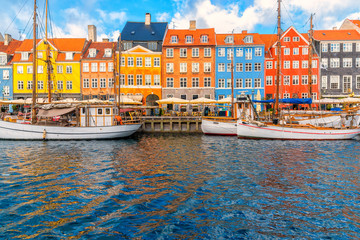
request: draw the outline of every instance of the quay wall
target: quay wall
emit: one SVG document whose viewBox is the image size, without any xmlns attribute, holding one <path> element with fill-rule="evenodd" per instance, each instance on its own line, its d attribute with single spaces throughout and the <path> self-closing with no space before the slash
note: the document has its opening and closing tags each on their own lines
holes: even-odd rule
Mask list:
<svg viewBox="0 0 360 240">
<path fill-rule="evenodd" d="M 157 116 L 151 117 L 147 116 L 142 118 L 142 126 L 140 130 L 141 132 L 156 133 L 162 133 L 160 132 L 167 133 L 202 133 L 201 126 L 201 117 L 171 117 L 167 116 L 163 117 L 155 117 Z"/>
</svg>

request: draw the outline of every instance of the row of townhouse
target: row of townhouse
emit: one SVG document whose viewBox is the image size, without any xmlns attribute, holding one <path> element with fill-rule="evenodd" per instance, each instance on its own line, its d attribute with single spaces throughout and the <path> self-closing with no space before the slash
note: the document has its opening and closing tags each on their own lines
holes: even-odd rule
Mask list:
<svg viewBox="0 0 360 240">
<path fill-rule="evenodd" d="M 265 99 L 274 98 L 276 90 L 277 35 L 271 34 L 261 34 L 244 31 L 240 33 L 216 34 L 214 28 L 200 29 L 196 28 L 196 21 L 190 21 L 190 29 L 168 29 L 167 22 L 151 22 L 151 15 L 146 13 L 145 22 L 127 22 L 121 33 L 121 45 L 115 42 L 109 42 L 107 38 L 100 42 L 96 42 L 96 27 L 90 24 L 88 41 L 84 38 L 73 39 L 69 38 L 42 40 L 38 40 L 37 70 L 38 74 L 37 91 L 41 97 L 46 97 L 48 91 L 46 61 L 46 49 L 50 47 L 52 93 L 54 98 L 65 98 L 69 97 L 83 99 L 99 98 L 104 99 L 113 99 L 118 88 L 114 78 L 119 77 L 121 94 L 150 106 L 155 105 L 155 101 L 162 98 L 175 97 L 190 100 L 202 97 L 220 99 L 231 96 L 233 86 L 235 97 L 245 93 L 256 99 Z M 300 98 L 311 97 L 315 99 L 322 97 L 344 97 L 352 93 L 360 97 L 360 36 L 359 21 L 346 19 L 339 30 L 315 30 L 314 35 L 312 60 L 309 64 L 309 34 L 300 33 L 292 26 L 281 34 L 281 55 L 280 98 Z M 4 99 L 30 98 L 32 91 L 32 40 L 16 41 L 6 34 L 4 41 L 0 42 L 0 87 L 2 91 L 0 96 Z M 311 91 L 309 91 L 309 67 L 311 67 Z M 121 53 L 119 58 L 119 48 Z"/>
</svg>

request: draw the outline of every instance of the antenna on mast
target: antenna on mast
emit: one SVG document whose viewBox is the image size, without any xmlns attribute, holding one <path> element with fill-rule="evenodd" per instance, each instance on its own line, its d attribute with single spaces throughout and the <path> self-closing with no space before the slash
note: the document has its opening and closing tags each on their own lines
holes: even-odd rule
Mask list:
<svg viewBox="0 0 360 240">
<path fill-rule="evenodd" d="M 274 109 L 273 114 L 273 119 L 275 119 L 274 117 L 279 118 L 279 103 L 280 77 L 280 70 L 281 50 L 281 0 L 278 0 L 278 10 L 277 37 L 277 61 L 276 80 L 276 88 L 275 105 Z"/>
</svg>

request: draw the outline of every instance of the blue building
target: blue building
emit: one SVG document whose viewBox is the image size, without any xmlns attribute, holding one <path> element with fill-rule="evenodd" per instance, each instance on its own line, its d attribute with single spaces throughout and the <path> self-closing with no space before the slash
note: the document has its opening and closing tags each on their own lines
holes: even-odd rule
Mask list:
<svg viewBox="0 0 360 240">
<path fill-rule="evenodd" d="M 9 34 L 5 34 L 5 40 L 0 42 L 0 100 L 12 100 L 13 98 L 13 71 L 11 62 L 14 55 L 16 49 L 20 46 L 21 42 L 22 41 L 13 40 Z M 12 110 L 10 107 L 10 111 Z"/>
<path fill-rule="evenodd" d="M 216 37 L 217 42 L 216 51 L 216 78 L 215 99 L 219 100 L 224 98 L 231 97 L 231 86 L 232 56 L 234 56 L 233 61 L 234 96 L 235 98 L 243 94 L 252 96 L 252 99 L 264 99 L 264 74 L 265 46 L 259 35 L 255 33 L 247 33 L 247 31 L 243 31 L 239 34 L 217 34 Z"/>
</svg>

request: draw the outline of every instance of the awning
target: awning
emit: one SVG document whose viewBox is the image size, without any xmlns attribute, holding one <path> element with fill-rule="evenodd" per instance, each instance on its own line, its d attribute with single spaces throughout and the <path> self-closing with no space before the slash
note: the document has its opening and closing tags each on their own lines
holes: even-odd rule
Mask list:
<svg viewBox="0 0 360 240">
<path fill-rule="evenodd" d="M 77 108 L 72 107 L 72 108 L 53 109 L 48 110 L 40 109 L 37 115 L 37 116 L 42 117 L 51 117 L 64 115 L 71 112 L 75 110 Z"/>
<path fill-rule="evenodd" d="M 312 99 L 310 98 L 287 98 L 285 99 L 279 99 L 279 103 L 294 104 L 312 104 Z M 275 101 L 275 99 L 272 99 L 268 100 L 253 100 L 254 103 L 274 103 Z"/>
</svg>

